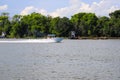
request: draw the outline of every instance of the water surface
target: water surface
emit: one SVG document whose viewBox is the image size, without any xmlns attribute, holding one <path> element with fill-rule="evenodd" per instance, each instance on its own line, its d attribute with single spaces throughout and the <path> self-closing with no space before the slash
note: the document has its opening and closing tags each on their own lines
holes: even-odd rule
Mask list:
<svg viewBox="0 0 120 80">
<path fill-rule="evenodd" d="M 64 40 L 60 43 L 0 43 L 0 80 L 120 80 L 120 40 Z"/>
</svg>

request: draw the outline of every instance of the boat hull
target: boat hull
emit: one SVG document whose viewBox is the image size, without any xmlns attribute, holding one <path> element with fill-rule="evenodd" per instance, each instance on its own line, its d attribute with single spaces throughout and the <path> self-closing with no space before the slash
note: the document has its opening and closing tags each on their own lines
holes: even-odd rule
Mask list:
<svg viewBox="0 0 120 80">
<path fill-rule="evenodd" d="M 54 42 L 57 42 L 58 43 L 62 41 L 64 39 L 62 38 L 53 38 Z"/>
</svg>

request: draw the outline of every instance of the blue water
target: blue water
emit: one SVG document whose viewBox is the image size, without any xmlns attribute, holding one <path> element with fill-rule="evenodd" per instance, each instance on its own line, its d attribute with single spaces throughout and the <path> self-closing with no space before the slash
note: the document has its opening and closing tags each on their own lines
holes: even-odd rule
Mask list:
<svg viewBox="0 0 120 80">
<path fill-rule="evenodd" d="M 120 80 L 120 40 L 64 40 L 60 43 L 0 43 L 0 80 Z"/>
</svg>

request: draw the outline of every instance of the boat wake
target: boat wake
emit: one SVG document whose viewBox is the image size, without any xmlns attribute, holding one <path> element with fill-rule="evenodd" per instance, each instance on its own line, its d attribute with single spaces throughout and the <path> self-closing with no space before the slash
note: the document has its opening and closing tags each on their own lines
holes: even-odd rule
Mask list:
<svg viewBox="0 0 120 80">
<path fill-rule="evenodd" d="M 54 43 L 58 41 L 55 39 L 2 39 L 1 41 L 0 39 L 0 43 Z"/>
<path fill-rule="evenodd" d="M 29 39 L 27 40 L 0 40 L 0 43 L 50 43 L 54 41 L 47 40 L 43 40 L 33 39 Z"/>
</svg>

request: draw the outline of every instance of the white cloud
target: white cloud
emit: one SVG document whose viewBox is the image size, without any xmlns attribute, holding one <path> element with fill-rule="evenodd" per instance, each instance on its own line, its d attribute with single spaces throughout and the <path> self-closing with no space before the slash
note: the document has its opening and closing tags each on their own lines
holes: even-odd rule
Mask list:
<svg viewBox="0 0 120 80">
<path fill-rule="evenodd" d="M 110 10 L 109 8 L 107 12 L 110 13 L 116 10 L 120 9 L 120 7 L 116 6 L 112 6 L 111 8 L 110 6 Z"/>
<path fill-rule="evenodd" d="M 97 3 L 98 2 L 93 2 L 93 4 L 91 6 L 92 12 L 96 13 L 96 15 L 101 16 L 108 16 L 109 13 L 114 11 L 118 9 L 120 9 L 120 3 L 119 2 L 120 0 L 115 0 L 117 1 L 111 0 L 101 0 L 101 1 Z M 116 8 L 116 6 L 117 6 L 117 7 Z"/>
<path fill-rule="evenodd" d="M 89 4 L 84 3 L 83 2 L 77 12 L 92 12 L 92 9 L 91 9 Z"/>
<path fill-rule="evenodd" d="M 21 13 L 21 15 L 26 15 L 30 13 L 32 13 L 30 12 L 37 10 L 32 6 L 28 6 L 30 7 L 26 7 Z"/>
<path fill-rule="evenodd" d="M 76 13 L 81 12 L 90 12 L 94 13 L 98 16 L 108 16 L 109 13 L 114 11 L 118 9 L 120 9 L 120 2 L 119 4 L 120 0 L 102 0 L 99 2 L 93 2 L 92 4 L 88 4 L 82 1 L 85 1 L 83 0 L 70 0 L 70 2 L 72 5 L 73 6 L 74 5 L 78 7 L 74 8 L 72 8 L 76 10 L 75 14 Z"/>
<path fill-rule="evenodd" d="M 68 14 L 72 12 L 71 11 L 70 7 L 66 7 L 58 9 L 57 10 L 49 14 L 54 17 L 60 16 L 62 17 L 68 15 L 70 15 Z"/>
<path fill-rule="evenodd" d="M 1 7 L 0 5 L 0 10 L 7 10 L 8 6 L 9 5 L 2 5 Z"/>
<path fill-rule="evenodd" d="M 37 12 L 43 14 L 43 15 L 47 15 L 47 11 L 43 9 L 39 9 L 34 7 L 35 6 L 29 6 L 27 7 L 23 10 L 22 10 L 20 14 L 23 15 L 27 15 L 33 12 Z"/>
<path fill-rule="evenodd" d="M 69 3 L 70 5 L 66 7 L 59 8 L 52 12 L 47 12 L 47 10 L 43 9 L 39 9 L 32 6 L 27 7 L 20 13 L 23 15 L 30 14 L 28 13 L 34 12 L 38 12 L 45 15 L 49 15 L 55 17 L 59 16 L 63 17 L 64 16 L 69 17 L 77 13 L 82 12 L 92 12 L 96 14 L 98 16 L 108 16 L 109 13 L 114 11 L 118 9 L 120 9 L 120 0 L 115 0 L 117 1 L 111 0 L 102 0 L 99 2 L 94 2 L 91 4 L 86 3 L 81 0 L 69 0 Z"/>
</svg>

